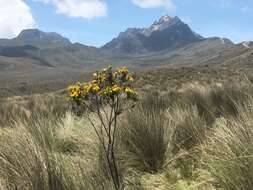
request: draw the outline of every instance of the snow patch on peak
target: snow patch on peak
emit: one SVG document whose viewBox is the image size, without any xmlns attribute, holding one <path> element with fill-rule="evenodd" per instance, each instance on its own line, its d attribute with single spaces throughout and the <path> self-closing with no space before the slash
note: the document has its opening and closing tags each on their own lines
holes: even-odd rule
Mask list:
<svg viewBox="0 0 253 190">
<path fill-rule="evenodd" d="M 166 16 L 161 17 L 159 21 L 162 22 L 168 22 L 172 20 L 174 18 L 167 15 L 164 15 Z"/>
<path fill-rule="evenodd" d="M 182 21 L 177 17 L 171 17 L 167 15 L 162 17 L 157 21 L 156 21 L 148 28 L 144 29 L 142 33 L 146 36 L 148 36 L 155 31 L 161 31 L 169 27 L 170 26 L 171 26 L 180 22 Z"/>
</svg>

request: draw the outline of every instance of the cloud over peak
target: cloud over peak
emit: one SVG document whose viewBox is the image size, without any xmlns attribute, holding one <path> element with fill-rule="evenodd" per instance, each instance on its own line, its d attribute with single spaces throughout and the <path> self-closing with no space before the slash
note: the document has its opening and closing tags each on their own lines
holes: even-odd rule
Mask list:
<svg viewBox="0 0 253 190">
<path fill-rule="evenodd" d="M 35 22 L 29 7 L 23 0 L 0 0 L 0 38 L 11 38 L 16 36 L 22 30 L 26 28 L 31 28 L 35 27 Z"/>
<path fill-rule="evenodd" d="M 56 7 L 56 12 L 60 14 L 64 14 L 70 17 L 79 17 L 87 19 L 93 19 L 91 18 L 106 16 L 107 12 L 107 5 L 105 1 L 101 0 L 35 0 L 45 3 L 49 3 Z"/>
<path fill-rule="evenodd" d="M 175 7 L 175 6 L 171 0 L 132 0 L 133 3 L 142 8 L 151 8 L 164 7 L 169 10 L 174 9 Z"/>
</svg>

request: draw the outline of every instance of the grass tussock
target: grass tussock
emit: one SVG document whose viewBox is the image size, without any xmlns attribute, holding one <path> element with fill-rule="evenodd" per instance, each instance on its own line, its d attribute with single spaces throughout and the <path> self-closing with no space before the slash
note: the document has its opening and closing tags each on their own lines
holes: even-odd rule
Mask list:
<svg viewBox="0 0 253 190">
<path fill-rule="evenodd" d="M 55 118 L 57 121 L 52 121 L 44 115 L 37 116 L 36 119 L 21 119 L 12 123 L 11 127 L 1 129 L 0 137 L 0 172 L 1 186 L 7 190 L 21 189 L 28 190 L 66 190 L 98 189 L 109 189 L 112 187 L 110 182 L 98 167 L 97 150 L 97 143 L 94 139 L 95 135 L 86 124 L 85 120 L 77 121 L 74 116 L 67 113 L 65 118 Z"/>
<path fill-rule="evenodd" d="M 252 124 L 253 105 L 252 98 L 243 106 L 239 106 L 238 109 L 240 116 L 237 118 L 220 118 L 215 122 L 214 129 L 207 139 L 206 143 L 203 146 L 203 156 L 205 164 L 210 171 L 217 180 L 217 181 L 224 189 L 231 190 L 247 190 L 252 189 L 253 183 L 253 151 L 252 147 L 253 143 L 253 122 Z"/>
<path fill-rule="evenodd" d="M 150 103 L 149 105 L 146 99 L 134 110 L 128 113 L 125 120 L 121 124 L 121 136 L 123 154 L 125 155 L 126 163 L 129 167 L 133 167 L 143 171 L 150 172 L 158 172 L 163 166 L 165 159 L 165 155 L 168 145 L 170 137 L 169 126 L 168 128 L 169 122 L 162 111 L 162 106 L 164 106 L 164 102 L 159 99 L 154 99 L 154 97 L 149 97 Z"/>
</svg>

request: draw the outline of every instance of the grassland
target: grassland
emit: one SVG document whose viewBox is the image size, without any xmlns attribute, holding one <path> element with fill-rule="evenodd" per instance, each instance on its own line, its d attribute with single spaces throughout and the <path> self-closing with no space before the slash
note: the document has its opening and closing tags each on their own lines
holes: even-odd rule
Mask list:
<svg viewBox="0 0 253 190">
<path fill-rule="evenodd" d="M 138 75 L 136 85 L 139 89 L 140 99 L 134 109 L 121 115 L 119 123 L 119 130 L 117 134 L 117 147 L 116 152 L 121 175 L 123 179 L 124 189 L 131 190 L 245 190 L 251 190 L 253 185 L 253 122 L 252 118 L 253 110 L 253 86 L 249 78 L 243 73 L 226 70 L 214 70 L 203 67 L 196 70 L 191 68 L 171 69 L 159 69 L 143 73 Z M 113 188 L 101 148 L 94 132 L 88 121 L 85 117 L 77 117 L 72 113 L 64 91 L 51 93 L 0 99 L 0 190 L 109 190 Z"/>
</svg>

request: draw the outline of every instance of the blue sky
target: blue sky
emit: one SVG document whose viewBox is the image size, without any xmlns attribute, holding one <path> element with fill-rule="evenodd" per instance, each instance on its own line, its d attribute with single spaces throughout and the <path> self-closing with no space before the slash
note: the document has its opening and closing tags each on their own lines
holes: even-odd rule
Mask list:
<svg viewBox="0 0 253 190">
<path fill-rule="evenodd" d="M 253 40 L 253 0 L 0 0 L 0 38 L 10 38 L 14 36 L 24 28 L 38 28 L 47 32 L 52 31 L 57 32 L 68 38 L 73 42 L 79 42 L 88 45 L 100 46 L 114 38 L 122 31 L 129 27 L 146 27 L 150 25 L 157 19 L 164 15 L 178 16 L 190 26 L 196 32 L 206 37 L 215 36 L 226 37 L 235 42 Z"/>
</svg>

